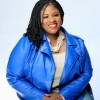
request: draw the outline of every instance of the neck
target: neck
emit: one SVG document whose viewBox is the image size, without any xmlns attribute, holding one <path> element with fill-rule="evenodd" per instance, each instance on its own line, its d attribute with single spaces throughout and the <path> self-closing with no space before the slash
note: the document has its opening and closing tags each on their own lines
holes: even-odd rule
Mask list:
<svg viewBox="0 0 100 100">
<path fill-rule="evenodd" d="M 49 41 L 53 41 L 57 40 L 57 39 L 59 35 L 58 31 L 56 34 L 48 34 L 47 37 L 51 40 Z"/>
<path fill-rule="evenodd" d="M 60 49 L 63 44 L 65 37 L 63 33 L 61 32 L 63 31 L 59 31 L 59 33 L 56 37 L 57 37 L 55 41 L 51 40 L 49 40 L 51 39 L 47 37 L 48 41 L 50 45 L 51 51 L 55 52 L 59 52 Z M 54 38 L 55 37 L 52 38 L 53 40 Z"/>
<path fill-rule="evenodd" d="M 51 45 L 54 46 L 56 45 L 59 34 L 59 32 L 58 32 L 54 34 L 48 34 L 47 37 L 49 38 L 50 42 Z"/>
</svg>

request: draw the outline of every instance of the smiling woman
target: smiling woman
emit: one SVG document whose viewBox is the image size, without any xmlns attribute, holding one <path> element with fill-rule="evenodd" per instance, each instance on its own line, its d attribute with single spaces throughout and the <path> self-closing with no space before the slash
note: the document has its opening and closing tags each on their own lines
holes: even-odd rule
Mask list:
<svg viewBox="0 0 100 100">
<path fill-rule="evenodd" d="M 18 42 L 12 51 L 8 62 L 7 69 L 7 74 L 6 76 L 9 83 L 16 91 L 18 96 L 21 100 L 88 100 L 93 100 L 93 97 L 91 88 L 89 84 L 89 82 L 92 76 L 92 68 L 90 58 L 88 52 L 86 48 L 83 40 L 79 37 L 69 34 L 64 27 L 62 27 L 63 22 L 64 12 L 60 4 L 55 0 L 39 0 L 35 5 L 32 12 L 27 31 Z"/>
<path fill-rule="evenodd" d="M 57 33 L 62 23 L 61 15 L 59 11 L 54 5 L 50 4 L 46 7 L 46 8 L 41 11 L 41 16 L 42 26 L 45 31 L 46 31 L 46 34 L 48 37 L 54 35 L 52 34 L 56 35 L 57 36 L 58 35 L 60 34 L 57 34 L 57 35 L 55 33 Z"/>
</svg>

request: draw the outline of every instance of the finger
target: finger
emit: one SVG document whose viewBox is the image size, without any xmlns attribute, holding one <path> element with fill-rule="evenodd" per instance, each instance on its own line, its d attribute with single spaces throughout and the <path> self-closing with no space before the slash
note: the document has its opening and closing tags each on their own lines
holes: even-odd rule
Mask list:
<svg viewBox="0 0 100 100">
<path fill-rule="evenodd" d="M 50 94 L 45 94 L 45 96 L 50 97 L 52 95 Z"/>
</svg>

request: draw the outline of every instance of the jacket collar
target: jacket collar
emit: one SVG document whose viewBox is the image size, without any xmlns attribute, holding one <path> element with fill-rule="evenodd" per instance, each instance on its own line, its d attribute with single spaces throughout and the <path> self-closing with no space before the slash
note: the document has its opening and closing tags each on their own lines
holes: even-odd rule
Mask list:
<svg viewBox="0 0 100 100">
<path fill-rule="evenodd" d="M 79 48 L 76 42 L 76 38 L 75 40 L 76 37 L 70 34 L 62 27 L 61 26 L 61 30 L 65 33 L 66 39 L 66 51 L 65 60 L 64 69 L 61 76 L 60 80 L 60 84 L 62 84 L 67 80 L 69 79 L 69 74 L 72 69 L 74 66 L 79 57 Z"/>
<path fill-rule="evenodd" d="M 73 40 L 73 36 L 66 31 L 63 27 L 59 28 L 62 30 L 65 35 L 65 36 L 67 40 L 68 45 L 77 45 L 74 39 Z"/>
<path fill-rule="evenodd" d="M 60 30 L 64 32 L 65 36 L 67 39 L 68 44 L 71 45 L 76 45 L 76 43 L 73 38 L 71 34 L 69 34 L 61 25 Z M 45 32 L 43 32 L 43 41 L 47 40 Z"/>
<path fill-rule="evenodd" d="M 51 55 L 51 52 L 49 44 L 47 40 L 47 38 L 45 32 L 43 32 L 43 43 L 40 48 L 40 51 L 48 54 L 49 55 Z M 65 35 L 67 41 L 66 44 L 70 46 L 77 46 L 77 45 L 73 36 L 70 34 L 69 34 L 61 25 L 60 30 L 62 30 Z"/>
</svg>

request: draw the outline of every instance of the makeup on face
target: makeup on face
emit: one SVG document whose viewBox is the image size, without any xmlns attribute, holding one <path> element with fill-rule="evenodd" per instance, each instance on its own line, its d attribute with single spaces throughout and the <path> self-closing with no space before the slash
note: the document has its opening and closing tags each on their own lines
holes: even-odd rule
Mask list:
<svg viewBox="0 0 100 100">
<path fill-rule="evenodd" d="M 41 20 L 42 26 L 48 35 L 49 34 L 53 34 L 57 33 L 62 23 L 61 16 L 60 12 L 59 11 L 54 5 L 51 4 L 49 5 L 44 9 L 41 11 Z"/>
</svg>

